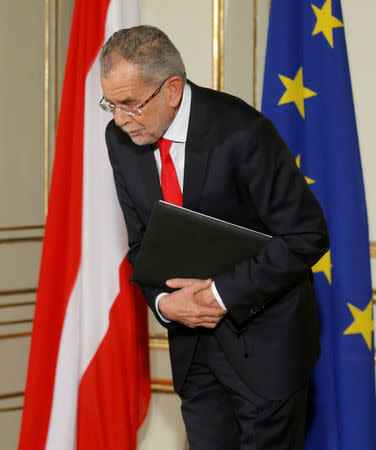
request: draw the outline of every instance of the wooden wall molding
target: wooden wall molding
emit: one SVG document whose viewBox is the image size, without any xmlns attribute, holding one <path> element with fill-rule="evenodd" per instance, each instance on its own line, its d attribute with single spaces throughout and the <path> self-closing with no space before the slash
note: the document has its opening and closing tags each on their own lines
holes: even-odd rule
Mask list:
<svg viewBox="0 0 376 450">
<path fill-rule="evenodd" d="M 167 334 L 151 333 L 149 335 L 149 349 L 152 350 L 169 350 L 168 338 Z"/>
<path fill-rule="evenodd" d="M 212 0 L 212 7 L 213 9 L 212 14 L 213 18 L 212 27 L 212 87 L 216 90 L 223 91 L 224 85 L 224 0 Z"/>
<path fill-rule="evenodd" d="M 7 296 L 18 295 L 35 293 L 37 292 L 37 288 L 23 288 L 25 289 L 20 289 L 4 290 L 0 291 L 0 296 Z"/>
<path fill-rule="evenodd" d="M 376 242 L 370 242 L 370 257 L 372 258 L 376 258 Z"/>
<path fill-rule="evenodd" d="M 45 225 L 43 224 L 41 225 L 32 225 L 18 226 L 0 227 L 0 232 L 13 231 L 22 231 L 38 229 L 44 229 L 45 227 Z"/>
<path fill-rule="evenodd" d="M 24 242 L 41 242 L 43 241 L 43 237 L 41 236 L 29 236 L 31 237 L 27 237 L 7 238 L 1 238 L 0 240 L 0 244 L 12 244 Z"/>
</svg>

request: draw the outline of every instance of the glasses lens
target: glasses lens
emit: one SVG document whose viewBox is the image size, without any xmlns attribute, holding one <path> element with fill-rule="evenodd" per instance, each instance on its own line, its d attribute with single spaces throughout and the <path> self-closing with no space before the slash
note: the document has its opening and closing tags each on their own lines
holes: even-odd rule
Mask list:
<svg viewBox="0 0 376 450">
<path fill-rule="evenodd" d="M 120 106 L 119 108 L 125 113 L 130 116 L 139 116 L 141 112 L 138 108 L 139 107 L 133 106 Z"/>
<path fill-rule="evenodd" d="M 105 103 L 103 100 L 99 105 L 103 110 L 107 112 L 114 113 L 116 108 L 117 108 L 124 113 L 130 116 L 140 116 L 141 114 L 141 109 L 135 106 L 116 106 L 109 103 Z"/>
<path fill-rule="evenodd" d="M 104 111 L 108 112 L 112 112 L 112 110 L 109 104 L 107 103 L 101 102 L 103 103 L 99 103 L 99 105 Z"/>
</svg>

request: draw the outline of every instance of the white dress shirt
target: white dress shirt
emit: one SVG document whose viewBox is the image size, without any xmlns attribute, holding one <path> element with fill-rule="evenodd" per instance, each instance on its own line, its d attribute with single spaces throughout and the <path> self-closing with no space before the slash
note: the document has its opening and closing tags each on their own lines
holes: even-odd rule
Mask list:
<svg viewBox="0 0 376 450">
<path fill-rule="evenodd" d="M 183 90 L 182 100 L 177 114 L 169 128 L 168 128 L 162 137 L 173 142 L 170 149 L 170 155 L 175 167 L 176 172 L 180 188 L 183 194 L 184 175 L 185 149 L 188 127 L 191 102 L 191 87 L 186 83 Z M 216 288 L 214 281 L 211 284 L 212 292 L 218 303 L 223 309 L 227 310 Z M 159 148 L 154 151 L 155 160 L 160 180 L 161 172 L 161 158 Z M 169 294 L 165 293 L 162 293 L 157 296 L 155 301 L 156 309 L 161 319 L 165 322 L 171 322 L 162 315 L 158 308 L 159 301 L 161 297 Z"/>
</svg>

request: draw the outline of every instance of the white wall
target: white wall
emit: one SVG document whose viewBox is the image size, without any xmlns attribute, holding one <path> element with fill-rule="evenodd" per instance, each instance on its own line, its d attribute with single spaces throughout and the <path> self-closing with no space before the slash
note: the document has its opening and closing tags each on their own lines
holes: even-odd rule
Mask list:
<svg viewBox="0 0 376 450">
<path fill-rule="evenodd" d="M 357 122 L 359 140 L 366 194 L 370 240 L 376 242 L 376 159 L 374 129 L 375 129 L 376 81 L 376 60 L 375 56 L 376 50 L 376 29 L 374 25 L 374 19 L 376 15 L 376 2 L 372 0 L 364 0 L 357 2 L 350 0 L 342 0 L 342 5 L 351 77 Z M 371 259 L 373 288 L 376 288 L 376 260 L 375 258 Z"/>
</svg>

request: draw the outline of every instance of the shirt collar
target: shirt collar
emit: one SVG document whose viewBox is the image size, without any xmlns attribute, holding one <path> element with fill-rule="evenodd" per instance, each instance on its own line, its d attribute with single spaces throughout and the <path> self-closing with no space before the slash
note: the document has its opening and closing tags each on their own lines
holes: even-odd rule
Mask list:
<svg viewBox="0 0 376 450">
<path fill-rule="evenodd" d="M 191 87 L 186 83 L 183 90 L 182 98 L 180 106 L 177 114 L 169 128 L 166 131 L 163 136 L 163 138 L 170 140 L 174 142 L 186 142 L 188 128 L 189 118 L 191 103 Z"/>
</svg>

